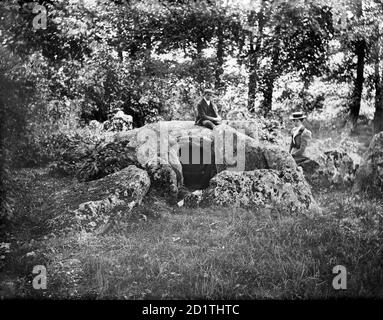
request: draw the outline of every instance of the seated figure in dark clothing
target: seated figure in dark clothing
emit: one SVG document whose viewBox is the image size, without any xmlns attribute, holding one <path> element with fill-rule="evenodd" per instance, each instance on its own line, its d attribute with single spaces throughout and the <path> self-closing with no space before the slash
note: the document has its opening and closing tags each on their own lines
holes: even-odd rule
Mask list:
<svg viewBox="0 0 383 320">
<path fill-rule="evenodd" d="M 209 89 L 205 89 L 203 97 L 196 107 L 196 124 L 202 126 L 206 127 L 213 130 L 215 126 L 222 123 L 222 119 L 219 115 L 216 107 L 211 100 L 215 91 Z"/>
</svg>

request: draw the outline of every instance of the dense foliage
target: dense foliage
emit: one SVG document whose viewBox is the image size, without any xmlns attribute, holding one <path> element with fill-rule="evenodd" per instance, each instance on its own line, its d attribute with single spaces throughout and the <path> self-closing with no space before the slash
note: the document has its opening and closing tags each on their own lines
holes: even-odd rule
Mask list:
<svg viewBox="0 0 383 320">
<path fill-rule="evenodd" d="M 8 190 L 11 167 L 43 164 L 54 160 L 58 165 L 75 148 L 94 146 L 102 138 L 83 133 L 90 120 L 106 121 L 114 109 L 120 108 L 132 116 L 135 128 L 162 119 L 194 119 L 193 108 L 203 88 L 210 87 L 217 89 L 217 105 L 224 118 L 238 112 L 245 118 L 255 114 L 273 118 L 277 109 L 282 117 L 293 110 L 318 111 L 326 114 L 329 109 L 350 111 L 354 123 L 361 112 L 374 119 L 376 132 L 382 130 L 383 116 L 382 52 L 381 48 L 382 38 L 383 4 L 378 0 L 358 0 L 342 6 L 334 1 L 322 0 L 287 1 L 281 0 L 237 1 L 211 0 L 190 1 L 172 0 L 117 1 L 95 0 L 63 0 L 49 1 L 8 0 L 0 2 L 0 113 L 2 121 L 1 142 L 3 190 Z M 96 154 L 84 167 L 87 176 L 98 177 Z M 46 25 L 41 17 L 46 9 Z M 71 172 L 73 168 L 63 167 L 64 172 Z M 9 213 L 12 205 L 4 201 Z M 272 128 L 276 125 L 271 122 L 265 127 Z"/>
</svg>

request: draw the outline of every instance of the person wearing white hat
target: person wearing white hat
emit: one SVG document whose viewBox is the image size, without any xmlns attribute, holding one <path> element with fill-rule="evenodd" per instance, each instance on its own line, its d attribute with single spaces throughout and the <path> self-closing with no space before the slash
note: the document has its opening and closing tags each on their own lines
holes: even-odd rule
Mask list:
<svg viewBox="0 0 383 320">
<path fill-rule="evenodd" d="M 312 137 L 311 131 L 304 127 L 303 120 L 307 117 L 301 112 L 295 112 L 289 117 L 294 123 L 294 127 L 291 132 L 291 136 L 292 138 L 290 146 L 289 152 L 293 157 L 298 165 L 305 161 L 310 159 L 306 153 L 306 149 Z"/>
<path fill-rule="evenodd" d="M 216 107 L 211 100 L 214 94 L 214 91 L 210 89 L 204 89 L 204 96 L 198 104 L 196 108 L 196 124 L 202 126 L 206 127 L 213 130 L 215 126 L 222 123 L 222 119 L 219 115 Z"/>
</svg>

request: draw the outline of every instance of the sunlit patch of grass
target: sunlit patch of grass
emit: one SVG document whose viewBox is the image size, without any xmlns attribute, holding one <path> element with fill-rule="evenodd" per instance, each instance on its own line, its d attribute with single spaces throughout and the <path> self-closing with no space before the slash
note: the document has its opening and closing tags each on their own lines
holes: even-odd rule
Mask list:
<svg viewBox="0 0 383 320">
<path fill-rule="evenodd" d="M 243 210 L 221 209 L 200 210 L 183 209 L 162 219 L 139 223 L 132 229 L 125 233 L 99 237 L 77 238 L 80 245 L 67 247 L 61 244 L 61 250 L 71 250 L 71 254 L 80 258 L 84 275 L 78 292 L 79 296 L 98 298 L 153 299 L 187 299 L 191 298 L 214 299 L 261 299 L 265 298 L 284 299 L 372 296 L 382 296 L 383 272 L 383 264 L 379 254 L 382 247 L 380 235 L 371 233 L 368 237 L 355 234 L 341 227 L 336 215 L 328 213 L 323 217 L 273 218 L 262 213 Z M 342 292 L 334 290 L 331 285 L 333 277 L 332 268 L 339 264 L 344 265 L 349 272 L 348 289 Z M 62 241 L 73 242 L 73 237 Z M 45 245 L 56 247 L 53 242 Z M 60 262 L 53 260 L 53 264 Z"/>
</svg>

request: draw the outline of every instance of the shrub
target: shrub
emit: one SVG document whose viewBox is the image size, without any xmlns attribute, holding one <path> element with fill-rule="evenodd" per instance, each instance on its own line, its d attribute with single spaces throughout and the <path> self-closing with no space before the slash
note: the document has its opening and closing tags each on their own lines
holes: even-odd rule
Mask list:
<svg viewBox="0 0 383 320">
<path fill-rule="evenodd" d="M 11 220 L 13 217 L 15 206 L 16 199 L 15 195 L 16 193 L 15 186 L 15 182 L 13 178 L 8 165 L 4 161 L 1 166 L 0 197 L 0 222 L 7 220 Z"/>
</svg>

